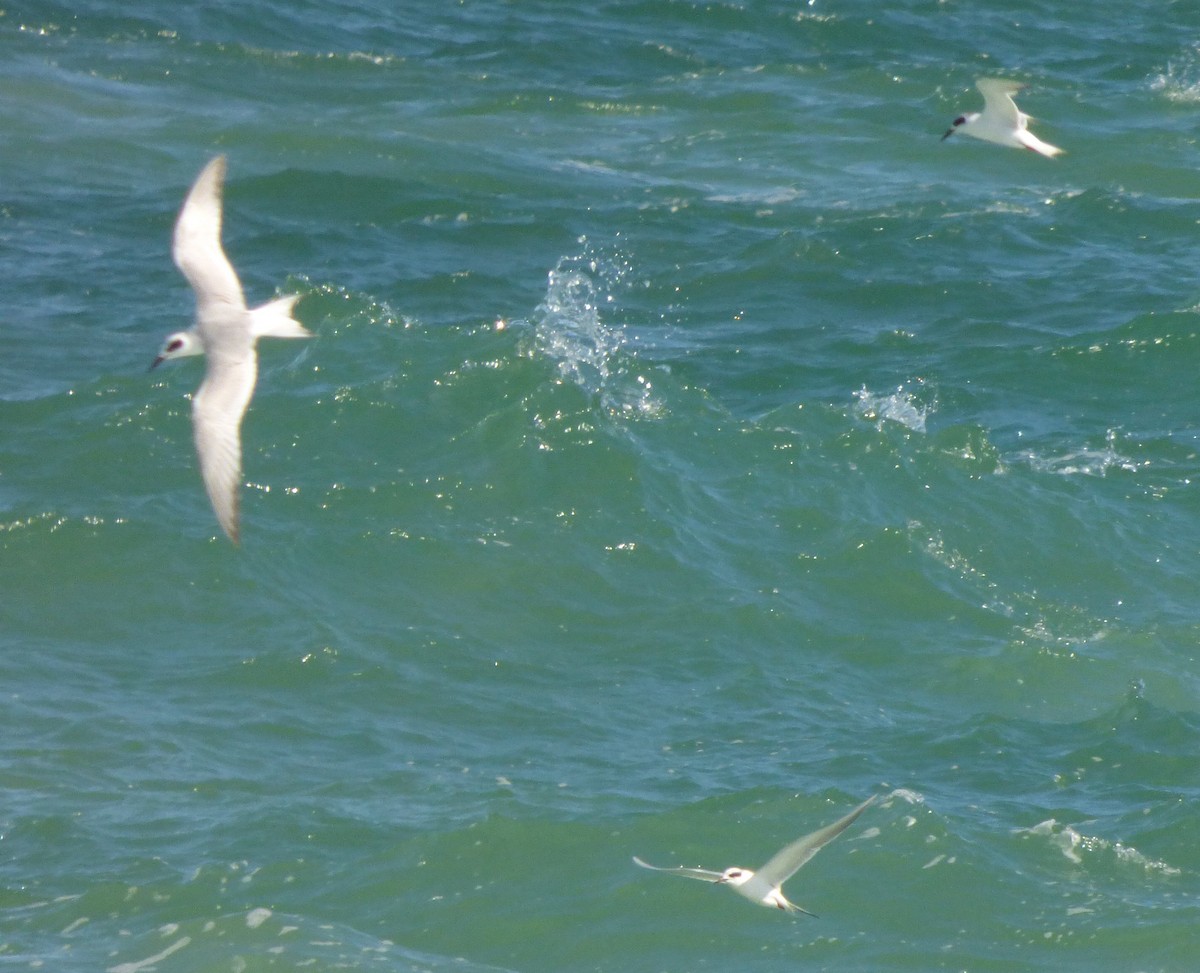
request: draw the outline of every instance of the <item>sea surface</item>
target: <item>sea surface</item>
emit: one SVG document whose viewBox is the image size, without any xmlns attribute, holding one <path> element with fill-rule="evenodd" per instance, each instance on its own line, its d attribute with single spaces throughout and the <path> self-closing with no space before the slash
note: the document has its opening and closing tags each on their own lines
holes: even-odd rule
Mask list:
<svg viewBox="0 0 1200 973">
<path fill-rule="evenodd" d="M 213 0 L 15 0 L 0 17 L 0 970 L 127 973 L 373 970 L 390 971 L 1188 973 L 1200 964 L 1200 8 L 1189 2 L 717 0 Z M 202 359 L 147 370 L 165 335 L 191 324 L 193 296 L 169 255 L 173 219 L 200 167 L 227 154 L 224 241 L 252 304 L 294 292 L 309 342 L 262 341 L 258 389 L 245 422 L 242 545 L 221 534 L 199 479 L 189 417 Z M 632 863 L 751 867 L 874 794 L 878 802 L 784 887 L 815 919 L 758 908 L 726 890 L 639 869 Z M 979 108 L 978 76 L 1015 78 L 1035 133 L 1067 151 L 1056 160 L 943 133 L 955 116 Z"/>
</svg>

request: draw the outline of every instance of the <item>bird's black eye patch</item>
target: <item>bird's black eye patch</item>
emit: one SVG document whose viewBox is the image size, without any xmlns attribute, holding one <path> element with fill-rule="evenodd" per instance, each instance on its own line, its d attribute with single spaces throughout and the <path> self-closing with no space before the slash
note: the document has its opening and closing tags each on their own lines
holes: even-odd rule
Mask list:
<svg viewBox="0 0 1200 973">
<path fill-rule="evenodd" d="M 959 116 L 953 121 L 952 125 L 955 127 L 962 125 L 966 120 L 966 116 Z"/>
<path fill-rule="evenodd" d="M 168 343 L 167 348 L 168 351 L 176 351 L 183 347 L 184 342 L 180 339 L 176 339 Z"/>
</svg>

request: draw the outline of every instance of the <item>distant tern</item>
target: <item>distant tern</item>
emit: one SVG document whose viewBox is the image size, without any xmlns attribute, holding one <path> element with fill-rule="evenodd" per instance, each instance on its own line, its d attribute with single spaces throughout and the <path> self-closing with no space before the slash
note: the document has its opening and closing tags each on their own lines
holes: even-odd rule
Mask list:
<svg viewBox="0 0 1200 973">
<path fill-rule="evenodd" d="M 170 335 L 150 368 L 168 359 L 206 354 L 206 374 L 193 398 L 192 411 L 195 445 L 205 487 L 220 526 L 236 545 L 239 540 L 238 494 L 241 476 L 240 424 L 254 391 L 257 374 L 256 340 L 261 337 L 308 338 L 312 334 L 290 315 L 299 295 L 283 296 L 254 309 L 247 309 L 240 282 L 221 245 L 222 187 L 227 161 L 223 155 L 213 158 L 199 174 L 183 204 L 174 229 L 172 259 L 193 288 L 196 302 L 195 324 L 191 329 Z"/>
<path fill-rule="evenodd" d="M 976 81 L 976 86 L 984 96 L 985 106 L 983 111 L 961 115 L 955 119 L 943 137 L 943 141 L 951 135 L 959 131 L 975 138 L 1005 146 L 1029 149 L 1051 158 L 1064 151 L 1039 139 L 1027 129 L 1029 117 L 1017 108 L 1012 96 L 1025 86 L 1021 83 L 999 79 L 981 78 Z"/>
<path fill-rule="evenodd" d="M 721 872 L 698 868 L 653 866 L 635 856 L 632 860 L 641 867 L 717 884 L 726 884 L 751 901 L 764 906 L 777 908 L 791 913 L 800 912 L 810 916 L 815 915 L 791 902 L 782 893 L 782 885 L 823 847 L 844 831 L 876 798 L 872 796 L 838 821 L 792 842 L 777 853 L 757 871 L 736 867 L 730 867 Z"/>
</svg>

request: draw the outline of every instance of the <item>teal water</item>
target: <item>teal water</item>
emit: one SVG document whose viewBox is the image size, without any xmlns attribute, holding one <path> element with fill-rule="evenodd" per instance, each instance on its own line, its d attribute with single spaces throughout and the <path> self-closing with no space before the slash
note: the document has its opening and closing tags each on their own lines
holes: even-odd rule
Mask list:
<svg viewBox="0 0 1200 973">
<path fill-rule="evenodd" d="M 7 5 L 0 20 L 0 966 L 117 973 L 361 969 L 441 971 L 1190 971 L 1200 948 L 1199 390 L 1200 18 L 1192 4 L 932 3 L 464 2 L 83 3 Z M 204 369 L 195 359 L 146 372 L 164 334 L 188 325 L 192 296 L 168 255 L 171 226 L 191 179 L 216 152 L 229 154 L 224 241 L 253 302 L 294 291 L 312 342 L 263 342 L 259 386 L 244 428 L 243 546 L 220 537 L 193 460 L 188 400 Z M 751 867 L 874 792 L 882 800 L 786 886 L 819 920 L 756 909 L 729 892 L 642 871 L 630 862 Z M 1059 160 L 940 136 L 986 73 L 1029 82 L 1019 102 Z"/>
</svg>

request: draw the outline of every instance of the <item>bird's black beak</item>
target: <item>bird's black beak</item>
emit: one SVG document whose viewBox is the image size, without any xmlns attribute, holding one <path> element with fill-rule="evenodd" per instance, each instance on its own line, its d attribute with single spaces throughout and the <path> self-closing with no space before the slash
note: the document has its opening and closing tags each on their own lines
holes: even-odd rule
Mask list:
<svg viewBox="0 0 1200 973">
<path fill-rule="evenodd" d="M 946 131 L 941 140 L 944 141 L 953 134 L 955 130 L 953 126 Z"/>
<path fill-rule="evenodd" d="M 148 371 L 154 370 L 161 362 L 165 360 L 163 356 L 159 355 L 152 362 L 149 367 Z"/>
</svg>

